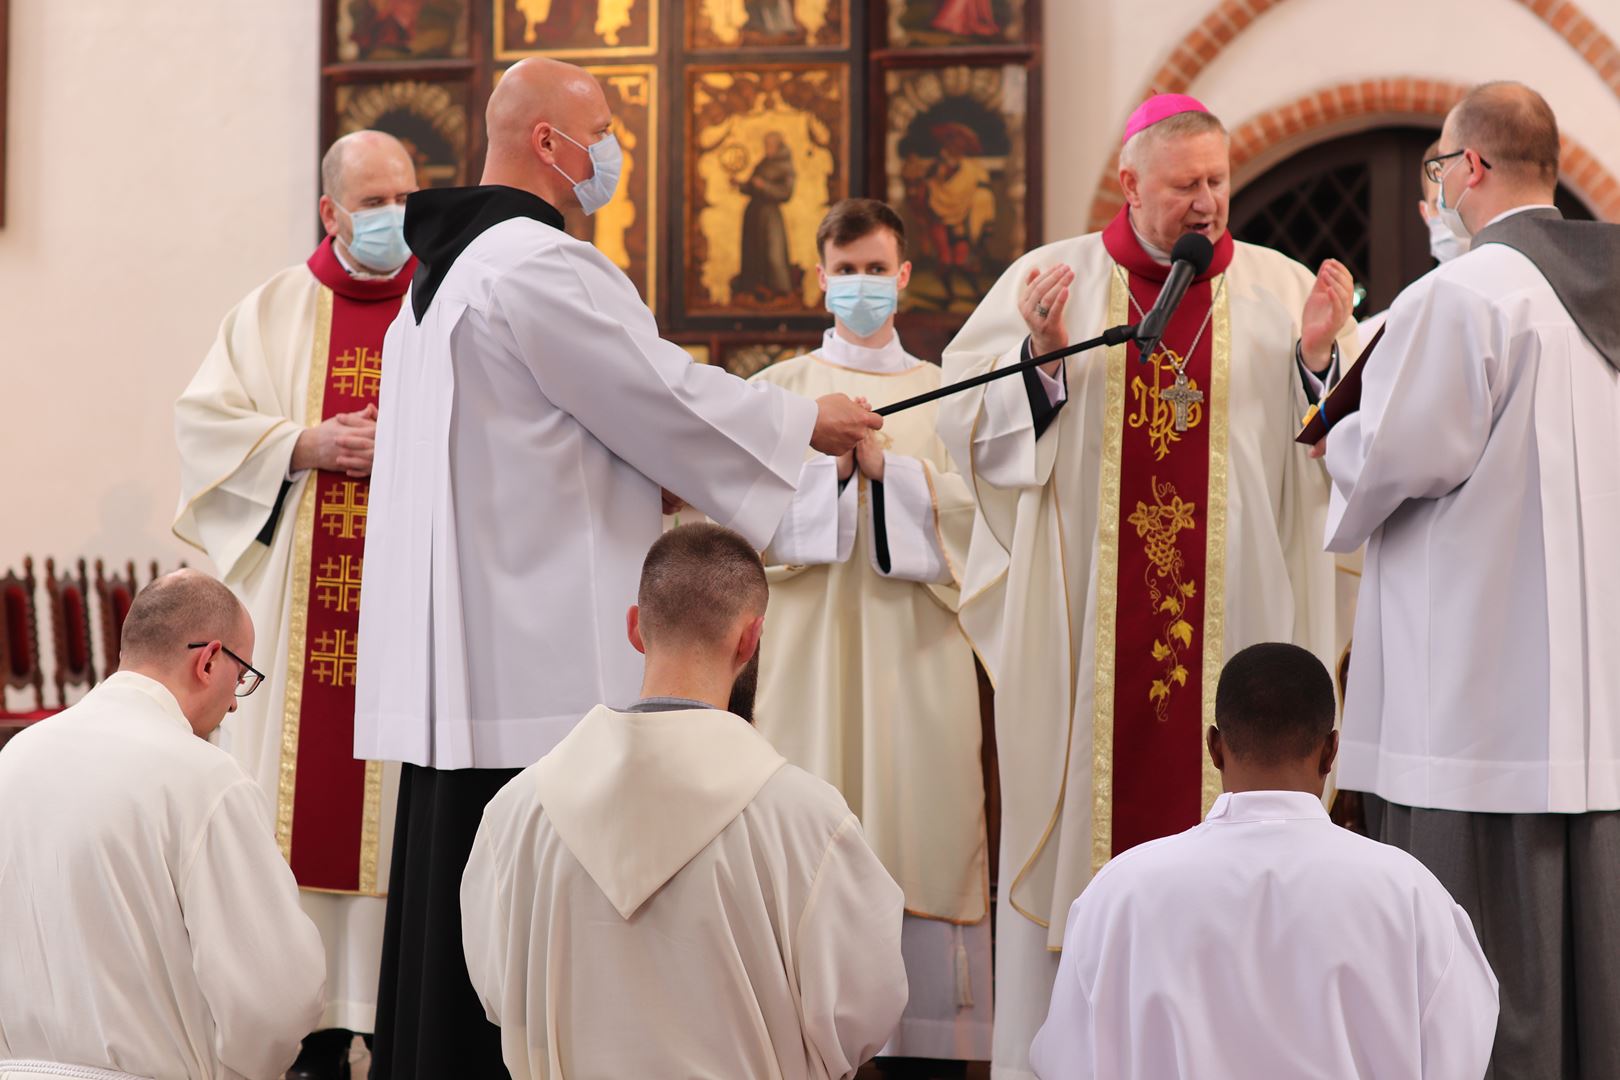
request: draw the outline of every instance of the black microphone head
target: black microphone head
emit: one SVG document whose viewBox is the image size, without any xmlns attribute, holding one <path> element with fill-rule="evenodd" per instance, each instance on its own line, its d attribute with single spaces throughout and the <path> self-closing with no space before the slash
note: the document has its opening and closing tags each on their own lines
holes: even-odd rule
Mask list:
<svg viewBox="0 0 1620 1080">
<path fill-rule="evenodd" d="M 1177 240 L 1171 252 L 1171 262 L 1187 261 L 1193 265 L 1196 276 L 1201 275 L 1207 271 L 1213 259 L 1214 252 L 1212 243 L 1200 233 L 1186 233 Z"/>
</svg>

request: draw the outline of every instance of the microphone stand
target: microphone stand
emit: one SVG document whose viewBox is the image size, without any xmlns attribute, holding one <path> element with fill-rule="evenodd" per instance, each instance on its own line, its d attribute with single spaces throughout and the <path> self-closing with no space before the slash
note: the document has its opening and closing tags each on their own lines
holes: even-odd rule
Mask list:
<svg viewBox="0 0 1620 1080">
<path fill-rule="evenodd" d="M 1118 346 L 1134 339 L 1137 332 L 1137 324 L 1124 324 L 1107 329 L 1097 337 L 1081 342 L 955 383 L 939 387 L 931 391 L 873 410 L 877 415 L 886 416 L 1001 378 L 1010 376 L 1044 364 L 1095 348 Z"/>
</svg>

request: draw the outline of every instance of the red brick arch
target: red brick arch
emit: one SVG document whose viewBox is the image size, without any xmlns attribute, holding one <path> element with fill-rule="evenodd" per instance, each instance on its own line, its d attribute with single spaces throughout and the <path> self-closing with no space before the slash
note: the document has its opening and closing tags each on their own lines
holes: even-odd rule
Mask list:
<svg viewBox="0 0 1620 1080">
<path fill-rule="evenodd" d="M 1234 179 L 1240 184 L 1295 151 L 1337 135 L 1386 123 L 1426 119 L 1440 120 L 1467 88 L 1420 77 L 1378 79 L 1345 84 L 1313 93 L 1251 119 L 1233 132 Z M 1285 0 L 1223 0 L 1179 42 L 1139 96 L 1162 92 L 1185 92 L 1200 73 L 1260 16 Z M 1513 0 L 1527 8 L 1575 50 L 1620 99 L 1620 48 L 1570 0 Z M 1562 179 L 1601 219 L 1620 222 L 1620 185 L 1592 155 L 1566 136 L 1563 141 Z M 1111 156 L 1100 177 L 1090 214 L 1092 229 L 1104 227 L 1124 202 L 1117 183 L 1117 153 Z"/>
</svg>

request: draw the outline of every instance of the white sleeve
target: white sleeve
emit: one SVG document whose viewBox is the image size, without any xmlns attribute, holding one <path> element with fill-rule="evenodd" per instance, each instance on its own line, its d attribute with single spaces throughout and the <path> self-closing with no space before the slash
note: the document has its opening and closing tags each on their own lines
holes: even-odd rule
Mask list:
<svg viewBox="0 0 1620 1080">
<path fill-rule="evenodd" d="M 751 385 L 719 367 L 695 363 L 684 349 L 659 337 L 656 322 L 624 275 L 591 248 L 582 252 L 568 246 L 552 248 L 499 280 L 494 304 L 509 328 L 518 353 L 549 400 L 568 413 L 617 456 L 718 523 L 741 532 L 757 548 L 766 547 L 793 495 L 817 417 L 815 402 L 766 383 Z"/>
<path fill-rule="evenodd" d="M 1328 550 L 1347 553 L 1358 548 L 1408 499 L 1441 497 L 1469 478 L 1483 453 L 1491 431 L 1493 406 L 1489 372 L 1498 361 L 1493 340 L 1493 315 L 1487 304 L 1457 285 L 1441 280 L 1398 303 L 1399 315 L 1391 318 L 1379 347 L 1364 368 L 1360 409 L 1333 426 L 1327 437 L 1326 466 L 1334 484 L 1325 535 Z"/>
<path fill-rule="evenodd" d="M 296 1058 L 303 1038 L 318 1026 L 324 1003 L 326 971 L 325 952 L 317 930 L 300 908 L 295 880 L 265 825 L 272 817 L 256 784 L 245 776 L 223 793 L 187 866 L 182 869 L 179 892 L 196 977 L 214 1023 L 215 1054 L 228 1071 L 247 1077 L 279 1076 Z"/>
<path fill-rule="evenodd" d="M 952 572 L 942 550 L 936 516 L 933 490 L 927 474 L 927 466 L 917 458 L 885 452 L 884 477 L 882 484 L 883 517 L 889 569 L 883 569 L 878 556 L 878 531 L 875 524 L 868 531 L 868 553 L 874 568 L 883 576 L 929 584 L 946 584 L 953 580 Z M 867 513 L 875 516 L 877 500 L 874 496 Z"/>
<path fill-rule="evenodd" d="M 1062 379 L 1049 375 L 1041 368 L 1036 368 L 1035 372 L 1043 388 L 1046 392 L 1050 403 L 1055 406 L 1067 400 L 1066 384 Z"/>
<path fill-rule="evenodd" d="M 864 840 L 857 819 L 851 814 L 834 834 L 812 884 L 795 936 L 796 969 L 806 1046 L 827 1077 L 849 1078 L 885 1044 L 898 1024 L 908 999 L 908 986 L 901 950 L 904 895 Z"/>
<path fill-rule="evenodd" d="M 1064 947 L 1053 989 L 1048 1016 L 1033 1040 L 1029 1053 L 1032 1070 L 1040 1080 L 1085 1080 L 1095 1075 L 1095 1035 L 1091 1003 L 1078 971 L 1078 956 L 1082 949 L 1075 936 L 1080 914 L 1080 900 L 1071 905 L 1064 937 Z"/>
<path fill-rule="evenodd" d="M 853 549 L 858 517 L 858 484 L 853 475 L 840 492 L 836 458 L 820 454 L 804 463 L 796 492 L 762 558 L 767 566 L 804 566 L 846 562 Z"/>
<path fill-rule="evenodd" d="M 1043 484 L 1050 472 L 1041 468 L 1042 458 L 1037 452 L 1035 422 L 1025 381 L 1021 376 L 1002 377 L 990 383 L 983 390 L 982 412 L 972 438 L 973 468 L 984 481 L 998 488 L 1032 487 Z M 1063 379 L 1049 376 L 1036 369 L 1053 405 L 1067 399 Z M 1021 341 L 995 361 L 991 370 L 999 370 L 1023 361 L 1023 345 Z M 1058 385 L 1058 393 L 1053 394 L 1053 383 Z"/>
<path fill-rule="evenodd" d="M 1420 1019 L 1422 1072 L 1423 1080 L 1478 1080 L 1487 1070 L 1496 1034 L 1499 1007 L 1498 983 L 1483 953 L 1469 917 L 1455 902 L 1451 903 L 1455 937 L 1452 955 L 1423 1009 Z"/>
</svg>

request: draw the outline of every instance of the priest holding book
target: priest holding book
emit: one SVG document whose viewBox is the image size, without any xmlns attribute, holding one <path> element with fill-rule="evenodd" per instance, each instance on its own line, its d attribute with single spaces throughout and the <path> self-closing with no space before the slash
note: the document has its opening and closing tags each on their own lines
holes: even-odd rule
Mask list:
<svg viewBox="0 0 1620 1080">
<path fill-rule="evenodd" d="M 1098 868 L 1121 850 L 1195 826 L 1220 792 L 1219 778 L 1204 760 L 1202 734 L 1213 719 L 1215 683 L 1225 657 L 1256 641 L 1277 640 L 1303 645 L 1329 665 L 1337 657 L 1334 562 L 1319 546 L 1329 492 L 1323 469 L 1289 439 L 1310 402 L 1336 378 L 1336 360 L 1355 356 L 1350 274 L 1331 259 L 1315 274 L 1275 251 L 1235 242 L 1227 232 L 1230 162 L 1226 129 L 1202 104 L 1184 95 L 1157 95 L 1129 117 L 1119 165 L 1127 205 L 1104 231 L 1046 246 L 1015 262 L 943 355 L 947 385 L 1142 319 L 1171 273 L 1169 253 L 1186 234 L 1199 234 L 1214 248 L 1146 363 L 1132 344 L 1079 355 L 948 397 L 939 406 L 940 433 L 976 493 L 977 513 L 962 589 L 961 620 L 995 683 L 1003 798 L 994 1076 L 1028 1078 L 1027 1046 L 1046 1013 L 1068 908 Z"/>
<path fill-rule="evenodd" d="M 1420 279 L 1397 298 L 1380 341 L 1358 365 L 1359 409 L 1326 408 L 1325 458 L 1334 486 L 1326 538 L 1336 552 L 1367 544 L 1344 726 L 1340 781 L 1388 801 L 1372 833 L 1421 859 L 1472 917 L 1486 955 L 1501 978 L 1501 1013 L 1490 1075 L 1497 1078 L 1620 1076 L 1620 968 L 1620 666 L 1620 586 L 1608 564 L 1620 523 L 1620 322 L 1612 297 L 1620 272 L 1620 227 L 1564 220 L 1553 204 L 1561 148 L 1556 119 L 1541 95 L 1517 83 L 1491 83 L 1473 90 L 1448 115 L 1435 155 L 1426 162 L 1444 220 L 1471 250 Z"/>
</svg>

